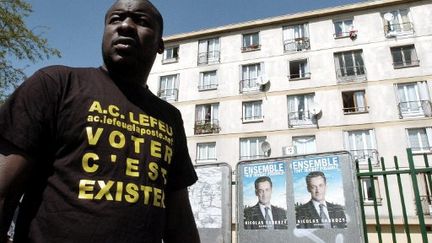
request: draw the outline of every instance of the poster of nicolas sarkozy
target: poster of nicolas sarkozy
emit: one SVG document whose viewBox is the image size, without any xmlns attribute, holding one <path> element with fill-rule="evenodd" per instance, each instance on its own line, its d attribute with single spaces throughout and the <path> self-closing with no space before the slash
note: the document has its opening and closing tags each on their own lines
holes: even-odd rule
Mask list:
<svg viewBox="0 0 432 243">
<path fill-rule="evenodd" d="M 286 186 L 286 181 L 285 162 L 268 162 L 264 163 L 245 165 L 243 168 L 243 193 L 244 215 L 244 228 L 247 230 L 276 230 L 287 229 L 287 219 Z"/>
</svg>

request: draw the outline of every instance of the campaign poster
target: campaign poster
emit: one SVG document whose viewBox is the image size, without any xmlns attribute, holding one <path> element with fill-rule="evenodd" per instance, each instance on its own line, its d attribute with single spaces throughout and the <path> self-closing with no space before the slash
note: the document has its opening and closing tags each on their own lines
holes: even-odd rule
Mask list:
<svg viewBox="0 0 432 243">
<path fill-rule="evenodd" d="M 276 230 L 287 229 L 287 218 L 286 187 L 286 181 L 285 162 L 266 162 L 247 165 L 242 167 L 243 177 L 243 196 L 244 228 L 247 230 Z"/>
<path fill-rule="evenodd" d="M 293 177 L 294 198 L 296 214 L 296 228 L 303 229 L 328 228 L 346 228 L 345 201 L 341 168 L 341 161 L 339 156 L 327 156 L 301 159 L 292 161 L 291 166 Z"/>
</svg>

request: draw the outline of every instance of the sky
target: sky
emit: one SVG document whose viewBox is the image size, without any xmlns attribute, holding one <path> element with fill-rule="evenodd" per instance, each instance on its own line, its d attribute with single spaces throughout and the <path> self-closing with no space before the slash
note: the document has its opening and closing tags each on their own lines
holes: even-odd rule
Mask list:
<svg viewBox="0 0 432 243">
<path fill-rule="evenodd" d="M 35 63 L 13 60 L 14 65 L 23 68 L 26 74 L 30 75 L 40 68 L 45 66 L 58 64 L 70 66 L 98 66 L 102 65 L 101 50 L 101 41 L 103 29 L 103 21 L 105 12 L 112 4 L 114 0 L 26 0 L 32 5 L 33 11 L 26 20 L 26 24 L 37 33 L 48 39 L 49 46 L 59 49 L 63 57 L 39 61 Z M 289 14 L 367 1 L 365 0 L 245 0 L 152 0 L 153 4 L 159 9 L 164 18 L 164 36 L 194 31 L 252 20 Z"/>
</svg>

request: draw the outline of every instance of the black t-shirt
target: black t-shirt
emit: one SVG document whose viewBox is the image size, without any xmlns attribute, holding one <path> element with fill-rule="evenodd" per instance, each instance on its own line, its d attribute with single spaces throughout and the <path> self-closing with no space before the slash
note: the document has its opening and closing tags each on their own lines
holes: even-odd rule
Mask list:
<svg viewBox="0 0 432 243">
<path fill-rule="evenodd" d="M 19 153 L 34 160 L 34 168 L 29 186 L 26 190 L 18 219 L 15 237 L 16 241 L 55 242 L 159 242 L 165 223 L 165 197 L 171 191 L 184 188 L 194 183 L 197 179 L 188 153 L 182 119 L 179 111 L 171 105 L 153 95 L 147 88 L 138 85 L 115 83 L 102 68 L 72 68 L 61 66 L 53 66 L 40 70 L 22 84 L 7 102 L 0 109 L 0 135 L 7 144 L 0 145 L 0 153 Z M 18 149 L 10 151 L 11 146 Z"/>
</svg>

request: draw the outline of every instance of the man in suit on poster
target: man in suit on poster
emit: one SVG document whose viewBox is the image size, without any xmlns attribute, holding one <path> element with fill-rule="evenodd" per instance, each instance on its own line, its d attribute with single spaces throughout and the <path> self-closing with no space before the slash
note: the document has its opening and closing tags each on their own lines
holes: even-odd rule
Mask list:
<svg viewBox="0 0 432 243">
<path fill-rule="evenodd" d="M 309 173 L 306 177 L 307 189 L 311 196 L 311 200 L 305 204 L 296 207 L 296 220 L 297 228 L 346 228 L 346 217 L 344 212 L 344 208 L 340 205 L 331 203 L 326 201 L 325 198 L 327 186 L 326 178 L 324 173 L 320 171 L 315 171 Z"/>
<path fill-rule="evenodd" d="M 271 204 L 272 184 L 271 178 L 267 176 L 263 176 L 255 179 L 255 194 L 258 199 L 258 203 L 251 207 L 246 207 L 244 210 L 244 229 L 287 229 L 287 220 L 286 211 L 282 208 L 277 207 Z"/>
</svg>

